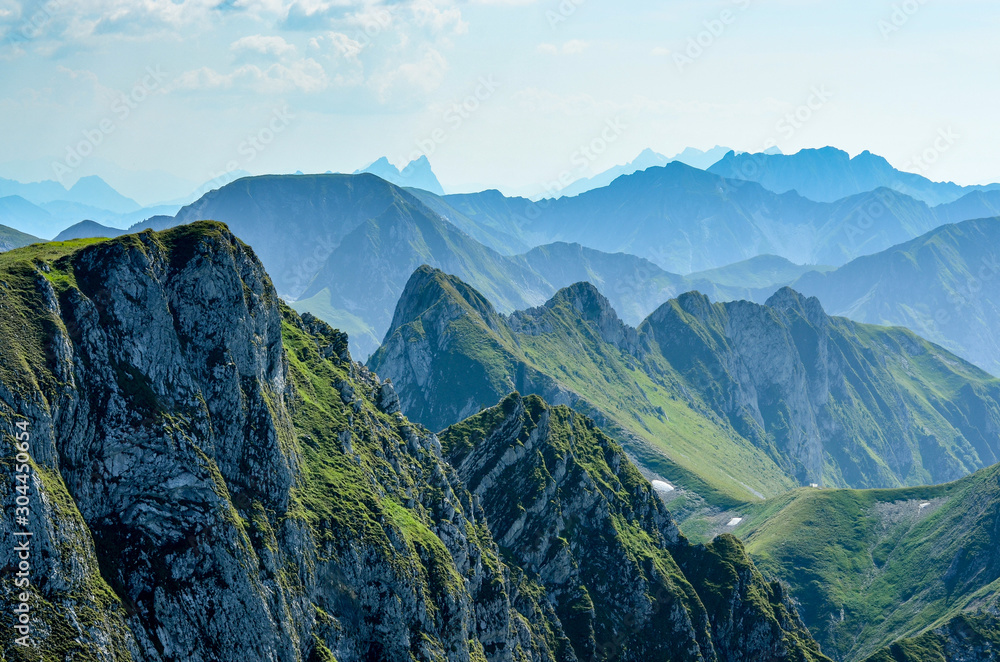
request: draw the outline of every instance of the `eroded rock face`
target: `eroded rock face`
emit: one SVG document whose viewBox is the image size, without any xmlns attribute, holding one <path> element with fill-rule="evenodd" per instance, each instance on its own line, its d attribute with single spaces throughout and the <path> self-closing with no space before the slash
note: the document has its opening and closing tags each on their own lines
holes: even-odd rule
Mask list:
<svg viewBox="0 0 1000 662">
<path fill-rule="evenodd" d="M 157 234 L 149 232 L 86 246 L 64 246 L 61 253 L 21 253 L 0 264 L 0 308 L 9 315 L 1 326 L 0 404 L 6 444 L 18 421 L 28 422 L 32 436 L 32 637 L 44 659 L 184 661 L 351 661 L 547 662 L 601 659 L 760 659 L 723 651 L 774 651 L 774 660 L 795 649 L 784 641 L 799 631 L 793 619 L 784 624 L 758 609 L 721 611 L 700 607 L 696 587 L 671 558 L 671 549 L 688 549 L 663 507 L 617 449 L 592 436 L 594 424 L 574 414 L 571 426 L 522 407 L 494 443 L 528 434 L 530 452 L 487 445 L 455 471 L 435 436 L 405 420 L 393 386 L 349 359 L 346 336 L 310 316 L 300 317 L 282 305 L 255 255 L 220 224 L 200 223 Z M 528 517 L 513 516 L 502 508 L 513 479 L 544 468 L 552 473 L 528 504 Z M 748 563 L 730 578 L 723 564 L 695 556 L 685 562 L 722 572 L 737 597 L 763 585 Z M 716 613 L 732 628 L 764 633 L 735 647 L 714 644 Z M 0 648 L 7 659 L 21 659 L 12 630 L 0 629 Z M 551 430 L 589 430 L 579 448 L 551 435 Z M 628 640 L 633 648 L 613 645 L 615 628 L 642 624 Z M 623 529 L 650 542 L 640 549 L 623 546 Z M 581 468 L 579 457 L 603 458 L 603 473 Z M 19 494 L 4 481 L 0 500 L 12 509 Z M 607 480 L 617 481 L 630 496 L 623 501 L 608 492 Z M 645 592 L 659 585 L 670 598 L 651 602 Z M 0 554 L 8 571 L 17 564 L 9 545 Z M 16 524 L 6 517 L 0 529 L 9 541 Z M 565 506 L 555 511 L 546 499 L 561 495 Z M 10 614 L 12 596 L 4 594 L 2 607 Z M 570 535 L 582 523 L 590 536 Z M 817 660 L 811 643 L 800 648 Z"/>
</svg>

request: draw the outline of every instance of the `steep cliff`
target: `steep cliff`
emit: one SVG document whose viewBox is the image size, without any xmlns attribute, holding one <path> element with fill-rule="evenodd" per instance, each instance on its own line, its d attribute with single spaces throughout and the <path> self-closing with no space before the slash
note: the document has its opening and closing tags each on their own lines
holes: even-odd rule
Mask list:
<svg viewBox="0 0 1000 662">
<path fill-rule="evenodd" d="M 350 359 L 346 336 L 309 315 L 300 317 L 282 304 L 254 253 L 219 223 L 199 223 L 163 232 L 35 246 L 0 255 L 0 405 L 7 472 L 28 475 L 25 486 L 3 481 L 0 499 L 10 514 L 27 497 L 27 523 L 6 517 L 0 525 L 5 540 L 31 532 L 27 596 L 31 647 L 22 648 L 12 628 L 0 628 L 0 651 L 6 659 L 197 661 L 495 661 L 570 662 L 580 659 L 574 613 L 562 610 L 561 585 L 522 562 L 531 550 L 497 544 L 483 485 L 472 493 L 444 455 L 439 439 L 403 417 L 393 387 Z M 602 585 L 620 589 L 625 605 L 644 603 L 637 567 L 652 577 L 698 576 L 723 600 L 711 602 L 683 587 L 671 594 L 672 605 L 685 605 L 698 627 L 668 636 L 646 630 L 657 659 L 819 659 L 777 588 L 764 583 L 741 554 L 685 547 L 687 557 L 664 573 L 675 527 L 632 468 L 602 440 L 589 440 L 589 453 L 604 452 L 637 501 L 630 511 L 602 494 L 578 495 L 619 517 L 596 516 L 591 535 L 613 541 L 625 525 L 638 560 L 621 575 L 614 565 L 603 568 Z M 513 462 L 480 462 L 482 471 L 526 474 L 536 468 L 533 454 Z M 12 580 L 22 557 L 10 544 L 0 554 L 6 577 Z M 595 624 L 626 617 L 618 603 L 592 610 Z M 532 541 L 557 550 L 562 520 L 548 511 L 550 538 Z M 633 660 L 630 649 L 604 647 L 594 659 Z M 24 596 L 5 590 L 1 608 L 10 615 Z M 28 430 L 31 459 L 17 456 L 16 438 Z M 595 644 L 603 646 L 611 631 L 594 624 Z M 555 440 L 543 439 L 538 452 L 561 453 Z M 574 427 L 591 429 L 594 424 L 575 419 Z"/>
</svg>

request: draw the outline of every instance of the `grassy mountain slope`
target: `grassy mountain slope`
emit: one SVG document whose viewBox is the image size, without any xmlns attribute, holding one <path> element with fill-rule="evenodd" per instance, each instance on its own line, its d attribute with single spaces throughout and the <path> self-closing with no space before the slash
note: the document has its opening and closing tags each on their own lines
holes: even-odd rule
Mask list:
<svg viewBox="0 0 1000 662">
<path fill-rule="evenodd" d="M 992 619 L 992 626 L 980 628 L 996 643 L 1000 634 L 996 597 L 1000 587 L 1000 468 L 992 467 L 950 484 L 905 489 L 866 491 L 804 489 L 737 511 L 744 521 L 734 530 L 760 565 L 788 581 L 809 627 L 828 653 L 840 660 L 862 660 L 901 638 L 915 640 L 893 648 L 898 651 L 942 642 L 942 633 L 924 632 Z M 885 651 L 876 660 L 930 660 L 953 659 Z"/>
<path fill-rule="evenodd" d="M 736 435 L 723 420 L 703 414 L 708 406 L 677 397 L 677 377 L 669 373 L 653 378 L 644 371 L 641 361 L 629 351 L 628 336 L 636 333 L 622 324 L 591 285 L 565 290 L 533 315 L 517 314 L 514 324 L 496 312 L 483 296 L 456 278 L 423 266 L 410 280 L 398 306 L 389 339 L 369 361 L 369 367 L 395 382 L 406 415 L 434 429 L 441 429 L 476 412 L 512 392 L 537 393 L 552 403 L 569 404 L 592 415 L 626 445 L 629 452 L 672 479 L 725 503 L 752 498 L 754 493 L 776 494 L 794 485 L 773 462 L 759 455 L 750 443 Z M 598 325 L 602 315 L 608 326 L 603 333 Z M 583 313 L 588 303 L 598 306 Z"/>
<path fill-rule="evenodd" d="M 885 487 L 954 479 L 998 460 L 1000 450 L 992 430 L 1000 428 L 1000 387 L 993 378 L 904 330 L 871 327 L 825 316 L 818 303 L 786 290 L 766 307 L 748 303 L 711 304 L 704 296 L 689 294 L 663 305 L 636 330 L 623 324 L 594 286 L 579 284 L 563 290 L 542 307 L 503 317 L 476 291 L 454 278 L 424 266 L 414 274 L 401 297 L 387 341 L 369 361 L 369 367 L 394 381 L 407 415 L 437 430 L 456 422 L 512 391 L 535 394 L 590 414 L 649 469 L 719 504 L 778 494 L 795 484 Z"/>
<path fill-rule="evenodd" d="M 987 662 L 997 659 L 1000 654 L 1000 619 L 994 614 L 982 613 L 973 614 L 963 613 L 914 638 L 900 640 L 884 648 L 869 658 L 867 662 L 949 662 L 960 661 Z"/>
</svg>

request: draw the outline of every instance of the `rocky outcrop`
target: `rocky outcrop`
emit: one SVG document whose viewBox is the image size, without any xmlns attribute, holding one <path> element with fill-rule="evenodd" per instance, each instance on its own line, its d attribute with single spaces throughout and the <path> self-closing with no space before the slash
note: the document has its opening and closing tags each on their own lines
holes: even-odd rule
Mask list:
<svg viewBox="0 0 1000 662">
<path fill-rule="evenodd" d="M 559 306 L 569 306 L 574 312 L 574 316 L 593 325 L 601 339 L 629 354 L 638 355 L 640 351 L 638 334 L 635 329 L 622 322 L 608 300 L 590 283 L 580 282 L 560 290 L 553 298 L 542 307 L 514 313 L 507 320 L 513 332 L 518 334 L 537 335 L 552 332 L 551 317 L 545 313 Z"/>
</svg>

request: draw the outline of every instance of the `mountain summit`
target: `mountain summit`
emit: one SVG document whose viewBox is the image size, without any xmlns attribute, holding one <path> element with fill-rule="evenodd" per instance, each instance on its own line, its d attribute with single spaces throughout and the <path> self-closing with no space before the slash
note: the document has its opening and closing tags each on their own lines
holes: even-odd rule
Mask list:
<svg viewBox="0 0 1000 662">
<path fill-rule="evenodd" d="M 422 155 L 399 170 L 390 163 L 386 157 L 382 157 L 363 169 L 358 170 L 353 174 L 368 173 L 374 174 L 391 183 L 404 187 L 421 189 L 439 195 L 444 195 L 444 190 L 432 169 L 426 156 Z"/>
</svg>

